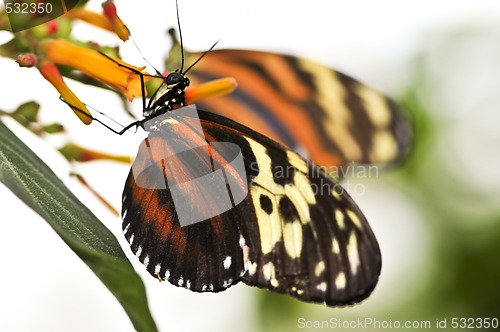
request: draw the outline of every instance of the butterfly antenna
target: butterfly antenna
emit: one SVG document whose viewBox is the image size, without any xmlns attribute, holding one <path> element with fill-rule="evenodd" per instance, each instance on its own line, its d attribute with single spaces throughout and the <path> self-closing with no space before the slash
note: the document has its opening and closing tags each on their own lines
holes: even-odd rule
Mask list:
<svg viewBox="0 0 500 332">
<path fill-rule="evenodd" d="M 139 126 L 143 126 L 141 121 L 135 121 L 128 125 L 124 126 L 115 120 L 104 113 L 99 111 L 91 106 L 86 104 L 84 105 L 96 112 L 100 114 L 100 115 L 109 119 L 118 125 L 123 128 L 120 130 L 116 130 L 97 118 L 91 115 L 66 101 L 61 96 L 58 98 L 69 106 L 74 110 L 101 124 L 103 126 L 116 134 L 121 135 L 133 127 L 136 127 L 136 131 Z"/>
<path fill-rule="evenodd" d="M 180 39 L 181 57 L 181 66 L 179 72 L 181 72 L 182 73 L 184 65 L 184 54 L 183 39 L 182 35 L 180 22 L 179 11 L 178 1 L 176 0 L 176 6 L 177 20 L 179 32 Z"/>
<path fill-rule="evenodd" d="M 136 42 L 132 35 L 131 34 L 129 39 L 130 39 L 141 56 L 144 61 L 155 70 L 156 74 L 160 76 L 163 76 L 161 72 L 149 61 L 146 58 L 143 54 Z"/>
<path fill-rule="evenodd" d="M 220 42 L 220 39 L 219 39 L 206 51 L 192 64 L 187 68 L 185 72 L 183 72 L 184 75 L 195 65 L 206 55 L 211 51 L 212 51 L 215 46 Z"/>
</svg>

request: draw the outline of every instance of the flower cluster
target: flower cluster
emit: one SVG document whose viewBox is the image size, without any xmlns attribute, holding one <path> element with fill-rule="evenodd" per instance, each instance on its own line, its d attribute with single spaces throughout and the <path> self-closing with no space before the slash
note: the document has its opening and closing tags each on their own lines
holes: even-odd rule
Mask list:
<svg viewBox="0 0 500 332">
<path fill-rule="evenodd" d="M 90 111 L 71 89 L 65 83 L 63 76 L 68 76 L 68 67 L 76 70 L 102 83 L 123 95 L 130 101 L 135 97 L 145 97 L 148 91 L 141 91 L 141 75 L 145 83 L 153 78 L 145 70 L 145 66 L 139 67 L 125 63 L 108 49 L 92 44 L 83 44 L 77 40 L 73 40 L 70 36 L 72 21 L 79 20 L 112 32 L 124 41 L 130 39 L 130 32 L 118 15 L 116 5 L 110 0 L 106 0 L 102 6 L 102 13 L 93 12 L 82 7 L 73 9 L 59 18 L 32 29 L 28 33 L 29 48 L 32 52 L 23 53 L 17 56 L 17 61 L 21 67 L 36 67 L 45 79 L 50 82 L 61 95 L 61 99 L 67 103 L 83 123 L 88 124 L 92 123 L 92 116 Z M 198 100 L 232 92 L 236 86 L 235 80 L 231 78 L 226 78 L 186 89 L 186 102 L 191 104 Z"/>
<path fill-rule="evenodd" d="M 81 21 L 114 33 L 122 41 L 130 40 L 130 32 L 118 15 L 116 5 L 110 0 L 103 2 L 101 13 L 88 10 L 83 7 L 73 8 L 63 15 L 53 20 L 35 26 L 40 17 L 21 15 L 14 17 L 17 21 L 8 20 L 5 11 L 0 10 L 0 30 L 12 31 L 12 24 L 19 26 L 34 26 L 29 29 L 20 30 L 9 42 L 0 45 L 0 55 L 14 59 L 20 66 L 37 68 L 40 73 L 57 91 L 63 100 L 84 124 L 91 124 L 93 117 L 89 109 L 66 84 L 65 78 L 75 79 L 88 85 L 110 88 L 131 102 L 135 97 L 146 97 L 147 91 L 155 91 L 162 83 L 162 77 L 152 76 L 145 71 L 145 67 L 137 67 L 124 62 L 118 57 L 118 49 L 93 43 L 83 43 L 72 36 L 73 21 Z M 0 111 L 0 116 L 9 116 L 37 135 L 60 134 L 66 131 L 60 123 L 42 124 L 39 120 L 39 104 L 33 101 L 21 105 L 14 111 Z M 236 81 L 232 78 L 224 78 L 188 88 L 185 92 L 187 104 L 192 104 L 201 99 L 231 93 L 236 87 Z M 94 151 L 74 143 L 69 142 L 57 150 L 70 162 L 85 162 L 97 160 L 107 160 L 130 163 L 130 156 L 122 156 Z M 118 214 L 116 210 L 103 198 L 78 174 L 73 174 L 83 185 L 88 187 L 105 205 Z M 141 75 L 146 85 L 142 91 Z M 78 4 L 83 4 L 86 0 L 81 0 Z"/>
</svg>

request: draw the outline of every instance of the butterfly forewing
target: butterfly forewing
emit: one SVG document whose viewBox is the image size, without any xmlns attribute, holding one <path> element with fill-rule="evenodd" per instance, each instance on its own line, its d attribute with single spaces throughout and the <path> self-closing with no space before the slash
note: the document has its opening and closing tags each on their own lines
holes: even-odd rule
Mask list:
<svg viewBox="0 0 500 332">
<path fill-rule="evenodd" d="M 151 132 L 149 138 L 141 146 L 135 164 L 148 165 L 140 176 L 134 175 L 132 170 L 127 180 L 123 197 L 123 229 L 132 249 L 153 276 L 195 291 L 220 291 L 241 281 L 251 285 L 290 295 L 309 302 L 324 302 L 329 305 L 342 305 L 358 302 L 368 296 L 377 283 L 381 265 L 380 251 L 376 240 L 365 218 L 350 197 L 323 169 L 305 160 L 293 151 L 274 141 L 226 118 L 199 110 L 202 133 L 198 132 L 189 120 L 167 123 L 178 138 L 167 141 Z M 239 147 L 246 172 L 244 176 L 230 168 L 220 175 L 214 175 L 215 179 L 249 191 L 238 203 L 235 187 L 225 186 L 231 193 L 233 208 L 182 228 L 178 206 L 174 202 L 174 193 L 168 185 L 157 189 L 152 181 L 161 175 L 164 184 L 183 183 L 199 175 L 199 168 L 218 170 L 228 164 L 235 155 L 215 143 L 230 142 Z M 207 209 L 220 203 L 226 193 L 206 186 L 179 192 L 192 210 Z M 196 149 L 187 160 L 180 154 L 172 154 L 172 144 L 186 145 L 194 140 L 206 141 L 211 148 Z"/>
<path fill-rule="evenodd" d="M 203 154 L 202 149 L 187 150 L 193 146 L 186 144 L 186 152 L 192 152 L 187 159 L 182 153 L 172 154 L 173 145 L 181 145 L 197 135 L 187 123 L 179 124 L 175 127 L 180 130 L 179 139 L 166 141 L 163 137 L 152 132 L 142 144 L 126 183 L 123 195 L 123 229 L 133 251 L 146 266 L 148 271 L 157 278 L 169 280 L 172 284 L 196 291 L 220 291 L 230 286 L 234 280 L 238 280 L 244 271 L 241 255 L 234 255 L 240 252 L 238 226 L 233 220 L 242 219 L 246 202 L 242 202 L 239 209 L 231 209 L 213 217 L 209 220 L 182 227 L 179 220 L 179 212 L 190 208 L 193 213 L 202 211 L 217 205 L 222 193 L 212 187 L 190 186 L 188 191 L 176 192 L 183 195 L 185 207 L 174 203 L 171 186 L 185 183 L 193 178 L 190 173 L 198 175 L 206 169 L 212 169 L 211 161 L 215 161 L 221 158 L 207 158 L 209 151 L 205 149 Z M 144 170 L 134 174 L 134 169 Z M 169 159 L 160 159 L 167 155 Z M 224 182 L 224 178 L 220 178 L 219 182 Z"/>
<path fill-rule="evenodd" d="M 399 160 L 405 155 L 409 147 L 411 131 L 407 121 L 401 111 L 391 99 L 348 76 L 317 63 L 288 55 L 244 50 L 216 50 L 209 53 L 188 73 L 194 85 L 221 77 L 234 77 L 238 83 L 238 89 L 232 94 L 199 102 L 198 106 L 202 109 L 225 116 L 245 125 L 306 155 L 320 165 L 329 167 L 342 165 L 352 162 L 386 164 Z M 194 61 L 200 54 L 195 53 L 188 57 L 188 61 Z"/>
</svg>

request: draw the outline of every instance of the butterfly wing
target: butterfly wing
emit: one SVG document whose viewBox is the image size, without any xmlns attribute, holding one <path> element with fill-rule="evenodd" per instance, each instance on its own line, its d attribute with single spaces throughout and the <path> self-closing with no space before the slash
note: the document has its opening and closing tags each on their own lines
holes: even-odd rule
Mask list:
<svg viewBox="0 0 500 332">
<path fill-rule="evenodd" d="M 242 50 L 216 50 L 208 53 L 189 73 L 193 85 L 224 77 L 234 77 L 238 83 L 238 89 L 230 95 L 207 99 L 196 103 L 199 108 L 228 117 L 292 148 L 323 166 L 340 166 L 351 162 L 364 163 L 389 164 L 402 158 L 409 148 L 411 132 L 408 122 L 401 111 L 391 99 L 350 77 L 315 62 L 287 55 L 265 52 Z M 195 61 L 202 54 L 195 53 L 187 55 L 187 63 Z M 173 51 L 172 57 L 178 53 Z"/>
<path fill-rule="evenodd" d="M 242 125 L 215 114 L 199 111 L 202 135 L 194 130 L 194 119 L 180 122 L 170 121 L 169 125 L 176 138 L 167 140 L 151 132 L 146 144 L 141 145 L 135 164 L 146 170 L 139 176 L 130 173 L 123 194 L 123 229 L 132 249 L 153 276 L 195 291 L 220 291 L 241 281 L 251 285 L 290 295 L 309 302 L 323 302 L 331 306 L 359 302 L 370 294 L 377 282 L 381 267 L 380 251 L 376 240 L 364 216 L 348 194 L 321 168 L 305 160 L 290 149 Z M 224 187 L 233 192 L 233 208 L 205 220 L 181 228 L 179 208 L 175 205 L 172 187 L 156 188 L 151 179 L 162 177 L 164 183 L 186 183 L 203 165 L 216 171 L 225 168 L 236 154 L 218 148 L 220 142 L 231 142 L 239 148 L 246 171 L 243 175 L 230 169 L 215 176 L 216 180 L 235 185 Z M 208 210 L 223 201 L 226 193 L 219 191 L 213 192 L 212 187 L 200 185 L 180 193 L 187 205 L 194 211 Z M 171 150 L 182 151 L 185 143 L 196 141 L 210 143 L 210 149 L 195 149 L 188 162 Z M 235 188 L 248 191 L 237 204 Z M 177 143 L 181 148 L 171 148 Z"/>
</svg>

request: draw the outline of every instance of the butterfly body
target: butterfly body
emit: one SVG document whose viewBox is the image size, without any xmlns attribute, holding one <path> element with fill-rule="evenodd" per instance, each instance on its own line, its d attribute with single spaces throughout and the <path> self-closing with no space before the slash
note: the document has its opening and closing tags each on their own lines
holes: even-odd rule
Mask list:
<svg viewBox="0 0 500 332">
<path fill-rule="evenodd" d="M 172 72 L 167 75 L 160 86 L 155 92 L 143 112 L 144 119 L 153 118 L 170 110 L 177 107 L 181 107 L 185 106 L 185 90 L 190 84 L 190 79 L 180 72 Z"/>
</svg>

